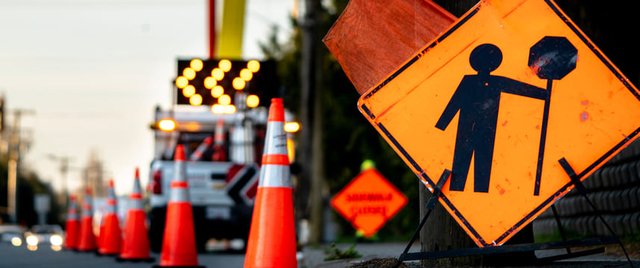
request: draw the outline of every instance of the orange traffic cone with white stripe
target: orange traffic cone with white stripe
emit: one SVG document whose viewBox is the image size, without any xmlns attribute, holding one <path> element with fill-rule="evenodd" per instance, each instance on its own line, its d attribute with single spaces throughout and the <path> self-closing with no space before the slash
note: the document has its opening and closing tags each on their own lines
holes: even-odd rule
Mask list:
<svg viewBox="0 0 640 268">
<path fill-rule="evenodd" d="M 281 98 L 273 98 L 271 104 L 269 113 L 266 137 L 258 189 L 254 207 L 248 245 L 244 264 L 244 268 L 261 267 L 297 267 L 296 252 L 296 240 L 293 209 L 293 193 L 292 184 L 290 179 L 289 160 L 287 152 L 287 142 L 284 130 L 284 106 Z"/>
<path fill-rule="evenodd" d="M 142 261 L 151 262 L 154 260 L 150 256 L 150 248 L 146 222 L 146 216 L 143 205 L 141 188 L 138 168 L 136 168 L 132 193 L 130 195 L 129 209 L 127 213 L 125 221 L 124 238 L 121 254 L 117 259 L 119 261 Z"/>
<path fill-rule="evenodd" d="M 188 184 L 186 179 L 185 158 L 185 154 L 183 145 L 177 145 L 175 155 L 174 178 L 171 183 L 170 199 L 167 206 L 166 225 L 164 232 L 163 244 L 159 267 L 198 267 L 197 253 L 196 246 L 192 207 L 189 199 Z"/>
<path fill-rule="evenodd" d="M 78 210 L 75 195 L 70 195 L 69 200 L 70 198 L 65 228 L 66 229 L 65 234 L 65 248 L 71 250 L 76 250 L 78 246 L 79 238 L 80 225 L 79 220 Z"/>
<path fill-rule="evenodd" d="M 120 253 L 122 241 L 122 235 L 117 214 L 117 199 L 114 188 L 114 181 L 110 179 L 109 183 L 107 203 L 105 214 L 102 219 L 102 227 L 100 231 L 100 240 L 98 253 L 102 255 L 116 255 Z"/>
<path fill-rule="evenodd" d="M 210 137 L 205 138 L 202 143 L 198 145 L 194 152 L 190 155 L 189 160 L 193 161 L 197 161 L 202 160 L 203 157 L 205 153 L 209 148 L 213 142 L 213 141 L 212 137 L 208 136 Z"/>
<path fill-rule="evenodd" d="M 224 121 L 221 117 L 217 122 L 215 130 L 214 138 L 214 145 L 212 159 L 214 161 L 227 161 L 227 153 L 224 146 L 225 142 L 224 133 Z"/>
<path fill-rule="evenodd" d="M 87 187 L 86 189 L 82 207 L 82 213 L 79 242 L 77 250 L 84 252 L 95 251 L 97 248 L 95 235 L 93 229 L 93 207 L 92 192 L 91 188 Z"/>
</svg>

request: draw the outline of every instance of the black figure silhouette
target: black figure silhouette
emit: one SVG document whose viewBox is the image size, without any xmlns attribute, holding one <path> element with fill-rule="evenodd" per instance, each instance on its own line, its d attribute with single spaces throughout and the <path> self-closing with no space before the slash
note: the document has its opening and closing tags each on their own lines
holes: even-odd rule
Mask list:
<svg viewBox="0 0 640 268">
<path fill-rule="evenodd" d="M 488 192 L 494 147 L 498 115 L 501 93 L 509 93 L 542 100 L 546 99 L 547 93 L 544 89 L 501 76 L 491 75 L 490 73 L 499 67 L 502 61 L 502 52 L 498 47 L 492 44 L 483 44 L 478 46 L 471 52 L 469 60 L 471 67 L 479 74 L 465 75 L 435 126 L 437 129 L 445 130 L 456 114 L 460 113 L 454 154 L 450 191 L 464 191 L 471 160 L 473 155 L 474 161 L 474 192 Z"/>
</svg>

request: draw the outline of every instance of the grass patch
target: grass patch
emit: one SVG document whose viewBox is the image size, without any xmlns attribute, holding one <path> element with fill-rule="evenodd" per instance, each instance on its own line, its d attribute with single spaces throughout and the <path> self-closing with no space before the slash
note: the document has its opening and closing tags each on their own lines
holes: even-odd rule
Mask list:
<svg viewBox="0 0 640 268">
<path fill-rule="evenodd" d="M 358 258 L 363 256 L 355 249 L 355 244 L 351 245 L 348 249 L 343 250 L 337 247 L 335 243 L 332 243 L 331 246 L 325 249 L 325 261 Z"/>
</svg>

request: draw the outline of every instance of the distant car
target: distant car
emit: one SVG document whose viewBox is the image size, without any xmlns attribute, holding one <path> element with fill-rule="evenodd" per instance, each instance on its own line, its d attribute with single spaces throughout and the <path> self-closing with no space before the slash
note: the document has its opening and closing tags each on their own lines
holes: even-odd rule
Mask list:
<svg viewBox="0 0 640 268">
<path fill-rule="evenodd" d="M 5 242 L 11 243 L 15 246 L 20 246 L 23 244 L 26 228 L 19 225 L 9 224 L 0 225 L 0 241 L 4 243 Z"/>
<path fill-rule="evenodd" d="M 60 225 L 34 225 L 25 235 L 25 239 L 28 246 L 36 246 L 44 244 L 48 244 L 52 246 L 60 247 L 63 243 L 64 232 Z"/>
</svg>

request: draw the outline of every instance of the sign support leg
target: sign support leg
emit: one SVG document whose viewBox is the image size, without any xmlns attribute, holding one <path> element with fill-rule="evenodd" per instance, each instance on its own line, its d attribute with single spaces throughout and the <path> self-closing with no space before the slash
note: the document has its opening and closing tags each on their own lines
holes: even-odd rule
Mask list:
<svg viewBox="0 0 640 268">
<path fill-rule="evenodd" d="M 409 250 L 413 244 L 419 236 L 421 230 L 424 226 L 428 218 L 435 207 L 439 198 L 441 195 L 441 190 L 445 183 L 451 176 L 451 171 L 446 169 L 445 169 L 437 183 L 437 185 L 433 186 L 433 193 L 427 202 L 426 206 L 427 210 L 421 221 L 419 225 L 415 231 L 411 239 L 402 253 L 399 258 L 396 267 L 403 261 L 405 260 Z"/>
<path fill-rule="evenodd" d="M 562 241 L 567 241 L 567 237 L 566 236 L 565 231 L 561 223 L 555 204 L 553 205 L 551 205 L 552 212 L 558 228 Z M 571 249 L 568 247 L 566 248 L 567 254 L 571 254 Z"/>
<path fill-rule="evenodd" d="M 417 239 L 420 231 L 425 225 L 427 220 L 442 194 L 442 189 L 445 183 L 451 177 L 451 171 L 445 170 L 438 181 L 437 185 L 433 186 L 433 194 L 427 202 L 426 206 L 427 210 L 411 239 L 398 259 L 396 267 L 405 261 L 459 257 L 478 255 L 501 254 L 520 252 L 529 252 L 538 250 L 561 249 L 565 249 L 568 253 L 536 259 L 538 263 L 547 263 L 559 260 L 591 255 L 605 252 L 603 247 L 580 251 L 572 252 L 570 248 L 573 247 L 599 246 L 609 244 L 618 244 L 622 249 L 631 267 L 634 268 L 633 264 L 620 240 L 608 223 L 605 221 L 600 212 L 586 195 L 587 190 L 578 178 L 575 172 L 563 157 L 559 162 L 579 192 L 587 201 L 597 215 L 604 224 L 613 237 L 590 238 L 575 240 L 567 240 L 565 231 L 562 226 L 555 206 L 551 207 L 562 238 L 562 242 L 554 242 L 510 245 L 505 245 L 492 247 L 452 249 L 442 251 L 420 252 L 409 253 L 409 249 Z"/>
<path fill-rule="evenodd" d="M 574 170 L 564 157 L 559 160 L 560 164 L 569 177 L 580 195 L 585 199 L 592 210 L 597 216 L 611 234 L 615 237 L 616 241 L 619 245 L 631 267 L 634 267 L 633 263 L 630 258 L 623 244 L 615 232 L 603 217 L 601 212 L 589 198 L 587 194 L 588 190 L 586 188 L 579 179 L 577 175 Z"/>
</svg>

